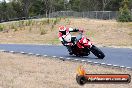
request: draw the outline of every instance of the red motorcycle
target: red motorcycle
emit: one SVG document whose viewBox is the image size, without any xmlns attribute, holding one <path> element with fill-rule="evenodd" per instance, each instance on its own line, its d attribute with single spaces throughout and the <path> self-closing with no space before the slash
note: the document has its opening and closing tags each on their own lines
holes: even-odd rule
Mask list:
<svg viewBox="0 0 132 88">
<path fill-rule="evenodd" d="M 105 56 L 103 52 L 98 48 L 94 45 L 93 45 L 89 39 L 82 35 L 84 34 L 80 33 L 78 33 L 80 34 L 75 37 L 74 36 L 74 40 L 75 38 L 74 43 L 70 44 L 72 43 L 67 44 L 70 45 L 73 53 L 70 55 L 83 56 L 88 56 L 90 53 L 90 51 L 96 56 L 101 59 L 103 59 Z"/>
</svg>

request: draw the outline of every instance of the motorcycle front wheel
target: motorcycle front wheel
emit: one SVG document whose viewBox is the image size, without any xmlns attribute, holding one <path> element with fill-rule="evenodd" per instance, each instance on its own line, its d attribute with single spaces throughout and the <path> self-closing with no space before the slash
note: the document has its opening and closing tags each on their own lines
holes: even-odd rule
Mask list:
<svg viewBox="0 0 132 88">
<path fill-rule="evenodd" d="M 94 55 L 101 59 L 103 59 L 105 56 L 103 52 L 98 48 L 95 46 L 93 44 L 90 50 Z"/>
</svg>

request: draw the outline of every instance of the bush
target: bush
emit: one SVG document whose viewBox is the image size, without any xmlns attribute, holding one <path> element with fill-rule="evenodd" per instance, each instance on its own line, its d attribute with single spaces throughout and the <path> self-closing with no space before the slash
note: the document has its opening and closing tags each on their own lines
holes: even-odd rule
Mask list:
<svg viewBox="0 0 132 88">
<path fill-rule="evenodd" d="M 23 27 L 24 25 L 24 21 L 22 20 L 23 21 L 19 21 L 18 24 L 19 27 Z"/>
<path fill-rule="evenodd" d="M 47 20 L 43 19 L 41 22 L 42 25 L 47 24 Z"/>
<path fill-rule="evenodd" d="M 18 31 L 18 29 L 16 28 L 14 28 L 13 31 L 14 32 Z"/>
<path fill-rule="evenodd" d="M 46 22 L 48 25 L 50 23 L 50 19 L 48 18 Z"/>
<path fill-rule="evenodd" d="M 43 35 L 47 33 L 45 29 L 41 28 L 40 29 L 40 35 Z"/>
<path fill-rule="evenodd" d="M 15 25 L 11 24 L 10 28 L 13 29 L 15 29 Z"/>
<path fill-rule="evenodd" d="M 0 31 L 3 31 L 4 29 L 4 28 L 1 24 L 0 26 Z"/>
<path fill-rule="evenodd" d="M 32 20 L 25 21 L 26 23 L 25 22 L 26 25 L 24 26 L 30 26 L 34 23 L 33 22 Z"/>
<path fill-rule="evenodd" d="M 124 0 L 123 2 L 123 6 L 119 8 L 119 10 L 118 19 L 116 19 L 120 22 L 128 22 L 132 21 L 132 18 L 130 10 L 128 8 L 128 0 Z"/>
</svg>

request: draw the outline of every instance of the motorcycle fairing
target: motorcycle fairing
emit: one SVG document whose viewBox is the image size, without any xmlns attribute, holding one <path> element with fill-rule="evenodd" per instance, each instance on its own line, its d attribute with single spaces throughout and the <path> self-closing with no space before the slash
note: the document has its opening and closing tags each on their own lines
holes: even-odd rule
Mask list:
<svg viewBox="0 0 132 88">
<path fill-rule="evenodd" d="M 92 46 L 92 44 L 86 37 L 82 37 L 77 43 L 77 45 L 79 48 L 90 47 Z"/>
</svg>

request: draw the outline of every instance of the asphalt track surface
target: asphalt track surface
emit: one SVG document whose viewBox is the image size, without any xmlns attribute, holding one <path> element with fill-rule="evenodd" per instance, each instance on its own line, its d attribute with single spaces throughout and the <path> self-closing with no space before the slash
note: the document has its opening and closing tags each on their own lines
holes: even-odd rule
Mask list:
<svg viewBox="0 0 132 88">
<path fill-rule="evenodd" d="M 103 59 L 99 59 L 92 54 L 92 52 L 89 56 L 85 57 L 82 57 L 70 56 L 67 51 L 66 47 L 62 46 L 46 45 L 30 45 L 26 44 L 28 45 L 22 44 L 0 44 L 0 50 L 12 51 L 17 52 L 33 53 L 34 54 L 44 55 L 58 57 L 63 57 L 64 59 L 69 58 L 71 58 L 77 60 L 84 60 L 90 62 L 92 62 L 98 64 L 98 63 L 103 65 L 104 64 L 115 66 L 125 67 L 128 68 L 132 68 L 132 49 L 128 48 L 118 48 L 98 47 L 105 53 L 106 57 Z"/>
</svg>

